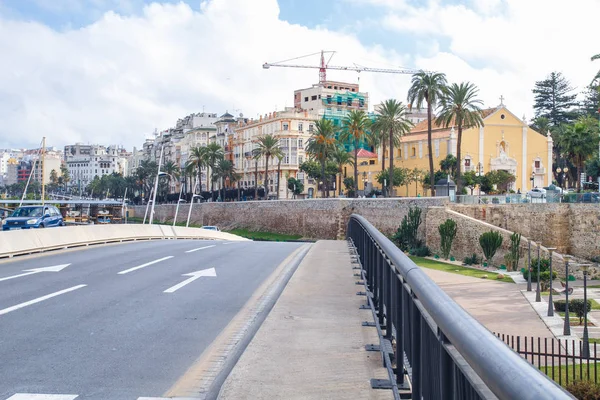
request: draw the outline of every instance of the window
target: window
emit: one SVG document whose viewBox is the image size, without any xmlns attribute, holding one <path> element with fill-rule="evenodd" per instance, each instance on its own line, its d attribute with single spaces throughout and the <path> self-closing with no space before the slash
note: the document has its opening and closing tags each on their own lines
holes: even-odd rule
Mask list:
<svg viewBox="0 0 600 400">
<path fill-rule="evenodd" d="M 289 124 L 287 123 L 283 123 L 283 130 L 285 131 L 289 130 Z"/>
<path fill-rule="evenodd" d="M 342 103 L 342 98 L 341 96 L 337 96 L 337 105 L 341 105 Z"/>
<path fill-rule="evenodd" d="M 412 147 L 411 152 L 411 157 L 416 157 L 416 148 L 414 147 Z"/>
<path fill-rule="evenodd" d="M 304 100 L 306 102 L 308 102 L 308 97 L 305 97 Z"/>
<path fill-rule="evenodd" d="M 334 89 L 337 90 L 339 88 L 336 86 L 334 86 Z"/>
<path fill-rule="evenodd" d="M 375 165 L 375 160 L 369 160 L 369 165 Z"/>
<path fill-rule="evenodd" d="M 301 164 L 303 163 L 303 156 L 298 156 L 298 163 Z"/>
<path fill-rule="evenodd" d="M 311 100 L 317 100 L 317 95 L 312 95 L 311 98 Z"/>
<path fill-rule="evenodd" d="M 540 168 L 540 162 L 539 160 L 535 160 L 535 168 Z"/>
<path fill-rule="evenodd" d="M 362 107 L 360 108 L 364 107 L 364 99 L 360 98 L 362 99 L 359 99 L 359 107 Z"/>
<path fill-rule="evenodd" d="M 465 167 L 470 167 L 471 163 L 471 159 L 470 158 L 466 158 L 465 161 Z"/>
<path fill-rule="evenodd" d="M 332 96 L 331 95 L 327 95 L 327 96 L 326 100 L 327 104 L 331 104 L 332 100 Z"/>
<path fill-rule="evenodd" d="M 402 156 L 402 152 L 400 148 L 399 150 L 398 148 L 397 153 L 398 158 L 401 158 Z"/>
<path fill-rule="evenodd" d="M 298 123 L 298 131 L 301 132 L 303 131 L 303 123 Z"/>
<path fill-rule="evenodd" d="M 321 95 L 319 93 L 318 98 L 319 99 L 321 99 Z"/>
<path fill-rule="evenodd" d="M 352 98 L 347 98 L 347 106 L 351 107 L 352 105 Z"/>
<path fill-rule="evenodd" d="M 303 147 L 303 139 L 298 139 L 298 147 L 302 149 Z"/>
<path fill-rule="evenodd" d="M 313 124 L 309 124 L 309 128 L 308 131 L 311 132 L 313 131 L 314 127 L 314 125 Z"/>
</svg>

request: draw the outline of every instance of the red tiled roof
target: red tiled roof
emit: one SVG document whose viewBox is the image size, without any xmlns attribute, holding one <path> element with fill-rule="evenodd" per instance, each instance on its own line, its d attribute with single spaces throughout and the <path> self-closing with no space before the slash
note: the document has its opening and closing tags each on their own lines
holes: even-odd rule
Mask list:
<svg viewBox="0 0 600 400">
<path fill-rule="evenodd" d="M 360 158 L 375 158 L 379 157 L 375 153 L 368 151 L 364 149 L 360 149 L 357 154 L 357 157 Z"/>
</svg>

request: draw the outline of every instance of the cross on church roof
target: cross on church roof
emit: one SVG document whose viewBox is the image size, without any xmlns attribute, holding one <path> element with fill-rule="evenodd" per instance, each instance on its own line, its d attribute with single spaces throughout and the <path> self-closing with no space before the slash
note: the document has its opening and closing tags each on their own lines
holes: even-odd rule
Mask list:
<svg viewBox="0 0 600 400">
<path fill-rule="evenodd" d="M 505 99 L 503 95 L 501 95 L 500 98 L 501 101 L 500 106 L 504 106 L 503 100 Z"/>
</svg>

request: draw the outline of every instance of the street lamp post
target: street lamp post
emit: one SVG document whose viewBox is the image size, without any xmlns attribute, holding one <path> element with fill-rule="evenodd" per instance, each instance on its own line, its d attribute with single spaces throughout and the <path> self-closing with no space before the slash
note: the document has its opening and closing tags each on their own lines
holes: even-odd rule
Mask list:
<svg viewBox="0 0 600 400">
<path fill-rule="evenodd" d="M 541 302 L 540 283 L 540 245 L 538 242 L 537 247 L 537 277 L 536 282 L 537 280 L 536 291 L 536 302 Z"/>
<path fill-rule="evenodd" d="M 561 189 L 565 190 L 565 177 L 569 170 L 569 168 L 567 167 L 562 168 L 562 170 L 559 166 L 556 170 L 558 176 L 561 176 Z M 562 171 L 562 176 L 561 174 Z"/>
<path fill-rule="evenodd" d="M 176 207 L 176 210 L 173 221 L 173 227 L 177 225 L 176 224 L 178 213 L 179 207 L 182 200 L 182 198 L 181 197 L 184 185 L 182 183 L 180 186 L 180 191 Z"/>
<path fill-rule="evenodd" d="M 532 270 L 531 265 L 531 241 L 528 241 L 528 274 L 527 287 L 527 291 L 531 292 L 532 291 L 531 278 L 531 274 Z"/>
<path fill-rule="evenodd" d="M 150 213 L 149 224 L 152 225 L 153 221 L 155 205 L 156 195 L 157 195 L 159 179 L 163 160 L 164 148 L 164 143 L 162 144 L 160 154 L 157 172 L 154 185 L 154 191 L 152 201 L 152 205 Z"/>
<path fill-rule="evenodd" d="M 550 247 L 552 248 L 548 248 L 549 254 L 549 270 L 550 274 L 549 279 L 549 292 L 548 311 L 547 316 L 554 316 L 554 308 L 552 296 L 553 272 L 552 265 L 552 261 L 553 251 L 557 249 L 558 248 Z"/>
<path fill-rule="evenodd" d="M 584 319 L 583 342 L 583 348 L 582 355 L 585 359 L 590 357 L 589 342 L 588 330 L 587 315 L 588 310 L 587 309 L 587 276 L 590 264 L 580 264 L 579 266 L 583 272 L 584 278 L 584 306 L 583 304 L 584 312 Z"/>
<path fill-rule="evenodd" d="M 477 166 L 477 169 L 476 176 L 480 178 L 481 177 L 483 176 L 483 166 L 481 162 L 479 162 Z M 478 199 L 479 199 L 478 203 L 480 203 L 481 189 L 481 184 L 479 184 L 478 193 Z"/>
<path fill-rule="evenodd" d="M 563 335 L 568 336 L 571 334 L 570 326 L 569 307 L 569 288 L 568 284 L 569 280 L 569 266 L 570 256 L 565 256 L 565 295 L 565 315 L 564 320 Z"/>
</svg>

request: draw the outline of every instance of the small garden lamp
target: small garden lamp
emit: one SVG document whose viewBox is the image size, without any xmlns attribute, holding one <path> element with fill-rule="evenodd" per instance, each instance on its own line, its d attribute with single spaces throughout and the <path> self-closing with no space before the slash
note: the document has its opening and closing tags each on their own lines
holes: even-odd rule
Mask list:
<svg viewBox="0 0 600 400">
<path fill-rule="evenodd" d="M 541 302 L 540 283 L 540 245 L 538 242 L 537 247 L 537 277 L 536 282 L 537 280 L 536 291 L 536 302 Z"/>
<path fill-rule="evenodd" d="M 584 310 L 584 321 L 583 342 L 583 346 L 582 357 L 588 358 L 590 357 L 589 344 L 588 328 L 587 317 L 587 277 L 591 264 L 578 264 L 583 273 L 584 277 L 584 302 L 583 306 Z"/>
</svg>

